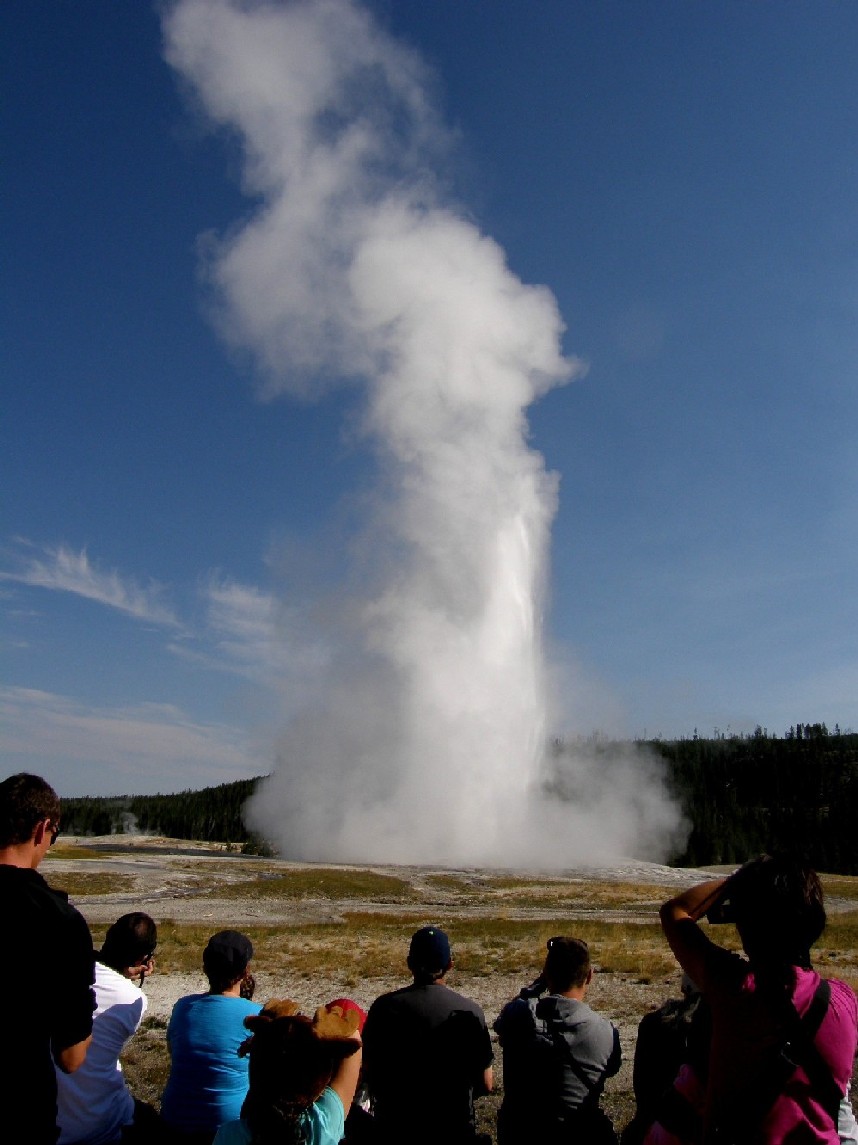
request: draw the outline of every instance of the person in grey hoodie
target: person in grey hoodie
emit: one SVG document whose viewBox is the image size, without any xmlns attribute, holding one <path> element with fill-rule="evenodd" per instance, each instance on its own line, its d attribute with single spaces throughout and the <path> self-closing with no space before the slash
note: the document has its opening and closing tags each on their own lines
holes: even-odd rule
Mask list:
<svg viewBox="0 0 858 1145">
<path fill-rule="evenodd" d="M 622 1059 L 618 1032 L 610 1022 L 593 1011 L 584 1000 L 593 975 L 588 945 L 582 940 L 563 936 L 550 939 L 542 973 L 535 983 L 523 989 L 517 998 L 507 1004 L 494 1024 L 503 1052 L 503 1100 L 498 1119 L 498 1145 L 549 1145 L 574 1139 L 577 1145 L 610 1145 L 617 1140 L 611 1123 L 599 1104 L 606 1079 L 618 1072 Z"/>
</svg>

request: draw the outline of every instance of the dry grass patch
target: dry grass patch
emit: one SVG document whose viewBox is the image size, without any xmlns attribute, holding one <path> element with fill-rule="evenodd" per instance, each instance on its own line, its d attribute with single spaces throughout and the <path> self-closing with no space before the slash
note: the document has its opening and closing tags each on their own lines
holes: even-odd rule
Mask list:
<svg viewBox="0 0 858 1145">
<path fill-rule="evenodd" d="M 853 900 L 858 900 L 858 877 L 854 876 L 820 875 L 820 877 L 825 895 L 828 896 Z"/>
<path fill-rule="evenodd" d="M 566 917 L 535 922 L 529 920 L 497 919 L 458 921 L 452 924 L 457 967 L 465 973 L 484 976 L 497 973 L 530 974 L 540 969 L 548 939 L 559 934 L 573 935 L 589 943 L 594 965 L 603 971 L 630 975 L 643 982 L 669 974 L 675 967 L 674 958 L 665 944 L 659 925 L 651 923 L 616 923 L 592 920 L 570 922 Z"/>
<path fill-rule="evenodd" d="M 554 908 L 642 911 L 653 910 L 671 894 L 671 889 L 663 885 L 575 878 L 464 875 L 439 874 L 426 877 L 426 883 L 467 902 L 496 903 L 505 907 Z"/>
<path fill-rule="evenodd" d="M 463 974 L 481 977 L 495 973 L 528 974 L 540 965 L 548 939 L 557 934 L 573 934 L 588 942 L 597 969 L 650 982 L 676 972 L 676 964 L 657 923 L 589 919 L 573 922 L 563 916 L 538 921 L 500 917 L 459 918 L 406 911 L 394 914 L 355 910 L 344 915 L 344 920 L 243 928 L 255 945 L 255 962 L 274 973 L 282 971 L 304 977 L 341 972 L 345 966 L 355 981 L 402 974 L 409 938 L 416 928 L 431 922 L 446 928 L 451 938 L 457 969 Z M 168 919 L 159 924 L 158 967 L 166 972 L 199 970 L 203 947 L 213 931 L 212 924 L 180 924 Z M 833 917 L 813 957 L 822 971 L 845 977 L 858 971 L 858 911 Z M 742 949 L 733 926 L 706 927 L 715 942 L 732 950 Z M 106 928 L 93 928 L 95 938 Z"/>
<path fill-rule="evenodd" d="M 121 894 L 137 890 L 137 881 L 132 875 L 120 875 L 104 872 L 66 872 L 61 874 L 51 875 L 49 881 L 52 886 L 67 893 L 72 899 L 89 896 Z"/>
<path fill-rule="evenodd" d="M 116 857 L 102 852 L 98 852 L 87 846 L 62 841 L 62 836 L 59 836 L 58 842 L 51 848 L 46 857 L 46 862 L 49 863 L 58 860 L 103 860 L 107 858 Z"/>
<path fill-rule="evenodd" d="M 482 887 L 482 880 L 469 876 L 453 874 L 432 874 L 425 877 L 424 882 L 426 886 L 436 888 L 441 891 L 462 894 L 470 894 L 475 893 L 475 883 Z"/>
<path fill-rule="evenodd" d="M 596 966 L 604 969 L 633 975 L 644 981 L 670 973 L 676 966 L 657 926 L 632 924 L 624 926 L 592 920 L 571 925 L 567 919 L 557 918 L 537 922 L 505 918 L 447 919 L 437 917 L 431 920 L 448 930 L 451 938 L 457 971 L 465 975 L 483 977 L 499 974 L 529 975 L 540 967 L 548 939 L 554 935 L 572 933 L 589 942 Z M 354 913 L 347 916 L 346 936 L 347 962 L 343 962 L 337 928 L 319 928 L 313 947 L 320 943 L 329 947 L 333 968 L 348 965 L 356 978 L 378 978 L 402 972 L 410 936 L 416 927 L 430 921 L 423 917 L 397 917 L 367 913 Z"/>
<path fill-rule="evenodd" d="M 163 1019 L 144 1017 L 140 1027 L 123 1052 L 121 1059 L 126 1078 L 136 1098 L 160 1107 L 160 1098 L 167 1081 L 170 1069 L 170 1058 L 165 1036 L 166 1023 Z"/>
<path fill-rule="evenodd" d="M 380 902 L 396 902 L 413 900 L 415 895 L 409 881 L 396 877 L 366 870 L 344 870 L 325 868 L 312 868 L 265 873 L 261 877 L 254 872 L 252 877 L 232 883 L 209 888 L 205 893 L 212 897 L 239 898 L 284 898 L 288 899 L 321 898 L 330 900 L 367 899 Z"/>
<path fill-rule="evenodd" d="M 344 921 L 243 927 L 255 946 L 255 962 L 271 974 L 305 978 L 346 973 L 349 984 L 404 974 L 409 937 L 418 926 L 433 922 L 449 931 L 458 972 L 481 978 L 497 974 L 531 975 L 540 968 L 548 938 L 560 934 L 573 934 L 589 943 L 595 966 L 601 971 L 625 975 L 645 984 L 676 972 L 675 962 L 657 923 L 619 923 L 594 919 L 572 922 L 562 916 L 538 921 L 500 917 L 448 918 L 407 911 L 394 914 L 359 911 L 346 913 Z M 159 924 L 158 965 L 165 973 L 199 971 L 203 947 L 213 931 L 212 925 L 180 924 L 170 919 Z M 851 941 L 851 931 L 844 928 L 826 937 L 825 961 L 844 959 L 843 943 Z M 717 942 L 738 949 L 738 940 L 732 927 L 718 928 Z"/>
<path fill-rule="evenodd" d="M 813 953 L 814 966 L 824 975 L 842 978 L 858 993 L 858 911 L 850 911 L 829 916 L 825 931 Z"/>
</svg>

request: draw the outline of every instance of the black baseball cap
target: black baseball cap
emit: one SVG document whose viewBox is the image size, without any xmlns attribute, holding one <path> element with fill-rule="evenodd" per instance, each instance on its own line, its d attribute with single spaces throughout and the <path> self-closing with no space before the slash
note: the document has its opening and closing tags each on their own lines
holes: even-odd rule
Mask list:
<svg viewBox="0 0 858 1145">
<path fill-rule="evenodd" d="M 249 938 L 240 932 L 233 930 L 224 930 L 213 935 L 209 940 L 203 953 L 203 963 L 205 970 L 222 976 L 235 978 L 242 974 L 253 956 L 253 947 Z"/>
<path fill-rule="evenodd" d="M 408 963 L 412 968 L 428 972 L 446 971 L 452 960 L 450 943 L 447 934 L 438 927 L 426 926 L 415 932 L 411 939 Z"/>
</svg>

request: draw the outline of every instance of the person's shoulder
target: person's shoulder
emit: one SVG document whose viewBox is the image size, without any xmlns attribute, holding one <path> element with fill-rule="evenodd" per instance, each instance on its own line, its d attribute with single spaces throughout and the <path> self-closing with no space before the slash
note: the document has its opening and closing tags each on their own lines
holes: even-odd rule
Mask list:
<svg viewBox="0 0 858 1145">
<path fill-rule="evenodd" d="M 35 903 L 41 908 L 70 918 L 76 916 L 82 918 L 77 910 L 69 902 L 69 897 L 67 893 L 49 885 L 42 873 L 35 869 L 4 864 L 0 866 L 0 877 L 4 894 L 16 894 Z"/>
<path fill-rule="evenodd" d="M 124 1001 L 134 1001 L 145 1000 L 145 996 L 138 984 L 113 968 L 96 959 L 95 964 L 95 986 L 98 993 L 108 993 L 122 999 Z"/>
<path fill-rule="evenodd" d="M 79 910 L 70 903 L 68 893 L 50 885 L 36 872 L 32 872 L 40 879 L 41 885 L 40 890 L 44 890 L 44 904 L 50 904 L 50 909 L 56 912 L 59 922 L 65 929 L 68 939 L 72 941 L 81 940 L 87 947 L 92 948 L 92 939 L 88 924 Z"/>
<path fill-rule="evenodd" d="M 514 1019 L 520 1016 L 529 1015 L 533 1013 L 536 998 L 532 999 L 526 997 L 518 996 L 505 1004 L 501 1009 L 498 1020 Z"/>
<path fill-rule="evenodd" d="M 699 983 L 704 997 L 714 998 L 721 994 L 729 995 L 754 989 L 754 974 L 748 959 L 742 955 L 713 943 L 709 942 L 706 952 L 705 965 L 705 980 Z"/>
<path fill-rule="evenodd" d="M 339 1112 L 344 1117 L 345 1112 L 342 1100 L 339 1095 L 331 1086 L 327 1086 L 315 1103 L 313 1104 L 329 1112 Z"/>
<path fill-rule="evenodd" d="M 536 1011 L 539 1016 L 549 1016 L 545 1011 L 549 1005 L 553 1005 L 555 1018 L 560 1020 L 568 1025 L 597 1027 L 613 1030 L 613 1025 L 610 1020 L 594 1009 L 588 1002 L 559 995 L 549 995 Z"/>
<path fill-rule="evenodd" d="M 467 1019 L 484 1030 L 488 1028 L 485 1014 L 481 1006 L 476 1001 L 445 986 L 436 985 L 431 987 L 424 1005 L 425 1011 L 437 1016 L 444 1015 L 458 1020 Z"/>
<path fill-rule="evenodd" d="M 493 1023 L 493 1029 L 502 1038 L 527 1029 L 533 1029 L 534 1023 L 536 998 L 530 998 L 519 996 L 506 1003 Z"/>
<path fill-rule="evenodd" d="M 413 986 L 409 985 L 385 992 L 376 997 L 369 1007 L 368 1014 L 378 1014 L 394 1006 L 405 997 L 406 999 L 413 990 Z"/>
<path fill-rule="evenodd" d="M 432 989 L 440 989 L 444 991 L 444 996 L 450 1004 L 454 1005 L 459 1009 L 465 1009 L 483 1016 L 483 1011 L 481 1006 L 474 1000 L 449 987 L 445 984 L 436 984 Z"/>
<path fill-rule="evenodd" d="M 136 985 L 124 975 L 96 957 L 95 962 L 95 980 L 96 984 L 104 984 L 117 985 L 121 983 L 125 983 L 137 989 Z"/>
<path fill-rule="evenodd" d="M 311 1106 L 305 1115 L 310 1124 L 309 1141 L 314 1145 L 334 1145 L 342 1139 L 345 1125 L 345 1111 L 341 1098 L 329 1085 Z"/>
<path fill-rule="evenodd" d="M 194 1008 L 203 1000 L 210 996 L 202 993 L 197 993 L 180 996 L 173 1005 L 172 1015 L 182 1014 L 189 1009 Z"/>
<path fill-rule="evenodd" d="M 592 1020 L 603 1028 L 616 1033 L 616 1028 L 611 1020 L 603 1014 L 588 1007 L 592 1016 Z"/>
<path fill-rule="evenodd" d="M 47 886 L 43 877 L 38 871 L 28 867 L 20 867 L 14 864 L 2 863 L 0 867 L 0 882 L 10 886 L 17 885 L 21 886 L 41 884 Z"/>
<path fill-rule="evenodd" d="M 846 1015 L 850 1015 L 854 1022 L 858 1017 L 858 999 L 854 990 L 848 983 L 836 978 L 828 978 L 827 981 L 830 989 L 831 1005 Z"/>
<path fill-rule="evenodd" d="M 603 1029 L 608 1030 L 615 1034 L 617 1029 L 613 1022 L 605 1015 L 591 1008 L 590 1009 L 594 1021 L 598 1023 Z"/>
</svg>

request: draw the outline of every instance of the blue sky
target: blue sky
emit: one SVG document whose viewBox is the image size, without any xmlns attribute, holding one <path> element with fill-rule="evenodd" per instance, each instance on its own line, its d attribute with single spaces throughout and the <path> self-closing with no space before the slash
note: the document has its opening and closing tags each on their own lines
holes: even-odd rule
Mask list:
<svg viewBox="0 0 858 1145">
<path fill-rule="evenodd" d="M 524 283 L 549 287 L 566 327 L 562 350 L 587 368 L 528 407 L 529 443 L 561 481 L 551 540 L 545 634 L 550 660 L 564 664 L 559 730 L 667 736 L 764 726 L 781 735 L 796 720 L 858 728 L 858 465 L 858 82 L 858 8 L 844 3 L 571 3 L 566 0 L 388 0 L 368 7 L 381 28 L 424 60 L 421 83 L 449 131 L 434 173 L 450 202 L 505 251 L 509 268 Z M 3 769 L 41 771 L 66 795 L 182 789 L 268 772 L 276 739 L 313 690 L 316 671 L 336 650 L 317 631 L 344 566 L 353 561 L 363 497 L 378 475 L 378 455 L 360 427 L 365 408 L 359 384 L 266 388 L 255 351 L 226 338 L 216 290 L 205 276 L 206 252 L 255 211 L 235 136 L 213 129 L 164 55 L 158 9 L 108 0 L 8 0 L 3 6 L 3 505 L 0 595 L 4 614 Z"/>
</svg>

